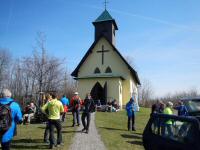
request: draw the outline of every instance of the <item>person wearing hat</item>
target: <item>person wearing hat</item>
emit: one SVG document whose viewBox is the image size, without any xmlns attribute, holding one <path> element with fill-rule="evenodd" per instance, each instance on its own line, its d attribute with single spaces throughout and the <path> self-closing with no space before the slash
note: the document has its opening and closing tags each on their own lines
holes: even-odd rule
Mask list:
<svg viewBox="0 0 200 150">
<path fill-rule="evenodd" d="M 70 103 L 71 108 L 73 117 L 73 122 L 72 127 L 74 127 L 76 123 L 76 119 L 77 121 L 77 126 L 81 125 L 80 124 L 80 104 L 81 100 L 79 96 L 78 97 L 78 92 L 75 92 L 74 95 L 71 100 Z"/>
<path fill-rule="evenodd" d="M 163 136 L 167 136 L 171 137 L 173 135 L 172 130 L 172 125 L 173 123 L 171 119 L 167 119 L 169 120 L 165 120 L 163 128 L 161 130 L 163 131 L 161 131 Z M 167 108 L 165 108 L 163 113 L 169 115 L 173 115 L 173 109 L 172 111 L 173 105 L 173 103 L 169 101 L 168 103 L 167 101 L 166 107 Z M 167 130 L 167 135 L 164 133 L 166 133 L 165 130 Z"/>
<path fill-rule="evenodd" d="M 134 101 L 134 97 L 131 97 L 129 101 L 126 105 L 126 109 L 128 118 L 128 124 L 127 122 L 128 130 L 136 131 L 135 128 L 135 108 L 134 104 L 135 106 Z M 131 124 L 132 121 L 132 126 Z"/>
</svg>

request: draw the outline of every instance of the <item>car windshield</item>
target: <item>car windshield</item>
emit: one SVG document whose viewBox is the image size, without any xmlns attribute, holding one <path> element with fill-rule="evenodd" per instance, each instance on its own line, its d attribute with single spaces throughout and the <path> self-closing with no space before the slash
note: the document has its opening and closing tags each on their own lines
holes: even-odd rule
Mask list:
<svg viewBox="0 0 200 150">
<path fill-rule="evenodd" d="M 200 112 L 200 100 L 189 100 L 186 105 L 188 109 L 189 112 Z"/>
</svg>

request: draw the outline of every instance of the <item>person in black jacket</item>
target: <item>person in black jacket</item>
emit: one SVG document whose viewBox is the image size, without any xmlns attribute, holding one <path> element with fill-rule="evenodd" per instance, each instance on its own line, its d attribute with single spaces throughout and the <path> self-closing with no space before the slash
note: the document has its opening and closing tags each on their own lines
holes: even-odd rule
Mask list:
<svg viewBox="0 0 200 150">
<path fill-rule="evenodd" d="M 95 110 L 95 104 L 93 99 L 92 99 L 90 94 L 88 93 L 86 96 L 86 97 L 83 104 L 83 111 L 81 119 L 82 119 L 82 123 L 84 128 L 83 127 L 82 132 L 86 131 L 87 134 L 89 131 L 90 120 L 91 116 L 91 112 L 94 112 Z M 86 122 L 87 119 L 87 124 Z"/>
</svg>

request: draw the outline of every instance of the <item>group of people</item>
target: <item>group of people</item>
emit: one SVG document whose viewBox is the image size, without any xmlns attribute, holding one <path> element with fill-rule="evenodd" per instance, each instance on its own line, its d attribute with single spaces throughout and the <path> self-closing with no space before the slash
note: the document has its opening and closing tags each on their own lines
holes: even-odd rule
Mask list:
<svg viewBox="0 0 200 150">
<path fill-rule="evenodd" d="M 78 92 L 75 92 L 69 104 L 69 100 L 64 95 L 59 101 L 55 92 L 46 95 L 46 102 L 41 108 L 42 112 L 45 114 L 48 119 L 45 130 L 44 135 L 44 142 L 49 142 L 49 149 L 53 149 L 55 146 L 59 147 L 63 145 L 62 136 L 62 123 L 65 120 L 67 111 L 71 109 L 73 116 L 73 122 L 72 126 L 80 125 L 80 110 L 81 100 L 79 96 L 78 97 Z M 11 98 L 12 94 L 8 89 L 4 89 L 1 94 L 0 103 L 0 132 L 1 144 L 2 150 L 10 150 L 10 145 L 14 135 L 16 134 L 16 130 L 17 124 L 21 124 L 25 120 L 30 123 L 31 118 L 34 114 L 36 110 L 36 107 L 32 101 L 26 108 L 24 114 L 22 118 L 22 112 L 20 107 L 18 103 Z M 93 112 L 96 110 L 95 106 L 96 106 L 94 102 L 89 93 L 87 93 L 85 98 L 82 104 L 83 110 L 82 114 L 81 119 L 83 126 L 82 132 L 88 133 L 89 129 L 91 114 Z M 54 135 L 54 127 L 57 131 L 57 140 L 55 140 Z"/>
<path fill-rule="evenodd" d="M 172 115 L 173 113 L 173 109 L 177 110 L 178 111 L 177 115 L 180 116 L 186 116 L 188 115 L 188 111 L 186 107 L 183 103 L 182 101 L 178 101 L 177 105 L 175 107 L 174 104 L 170 101 L 169 100 L 166 104 L 161 101 L 158 100 L 155 104 L 152 105 L 151 113 L 160 113 Z"/>
<path fill-rule="evenodd" d="M 80 116 L 81 100 L 79 96 L 78 97 L 78 92 L 75 92 L 69 104 L 69 101 L 64 95 L 61 101 L 57 100 L 55 93 L 54 94 L 50 94 L 47 96 L 48 100 L 46 104 L 42 107 L 42 111 L 48 116 L 48 122 L 47 122 L 45 131 L 44 136 L 44 142 L 50 142 L 49 149 L 53 149 L 55 146 L 60 147 L 60 145 L 63 145 L 62 140 L 62 131 L 61 133 L 62 127 L 62 121 L 63 123 L 66 116 L 66 112 L 70 109 L 71 109 L 73 117 L 73 122 L 72 127 L 76 126 L 75 125 L 79 126 L 80 124 Z M 88 93 L 82 105 L 83 105 L 83 112 L 81 118 L 81 119 L 83 126 L 82 132 L 86 132 L 87 133 L 89 132 L 90 118 L 91 114 L 95 109 L 95 105 L 89 93 Z M 56 128 L 57 132 L 57 143 L 55 142 L 54 135 L 54 128 Z M 50 133 L 50 135 L 48 138 L 48 133 Z"/>
<path fill-rule="evenodd" d="M 180 116 L 188 116 L 188 112 L 187 108 L 183 103 L 182 101 L 179 101 L 175 107 L 174 104 L 172 102 L 168 101 L 166 104 L 166 105 L 161 101 L 157 101 L 156 103 L 152 105 L 152 107 L 151 114 L 156 113 L 171 115 L 175 114 L 174 113 L 173 109 L 176 110 L 177 110 L 177 115 Z M 173 135 L 172 131 L 172 127 L 173 121 L 169 119 L 165 120 L 163 120 L 161 121 L 157 120 L 157 123 L 156 121 L 154 125 L 156 129 L 156 127 L 161 127 L 161 132 L 162 136 L 166 136 L 166 131 L 168 132 L 167 136 L 171 137 Z"/>
<path fill-rule="evenodd" d="M 56 93 L 47 94 L 46 99 L 46 104 L 42 106 L 41 110 L 46 115 L 48 119 L 45 130 L 44 137 L 44 141 L 49 143 L 50 150 L 56 146 L 58 147 L 63 145 L 62 138 L 62 123 L 65 120 L 67 111 L 70 109 L 73 116 L 73 120 L 72 127 L 80 125 L 80 110 L 82 105 L 83 112 L 81 118 L 83 129 L 80 131 L 87 133 L 89 132 L 90 121 L 91 117 L 91 113 L 96 110 L 96 106 L 90 94 L 87 94 L 83 102 L 76 91 L 70 102 L 64 94 L 60 101 L 59 99 L 58 101 Z M 11 98 L 12 94 L 7 88 L 2 91 L 2 98 L 0 98 L 0 129 L 1 145 L 3 150 L 10 150 L 10 144 L 14 135 L 16 134 L 16 126 L 18 123 L 22 123 L 25 118 L 29 122 L 36 110 L 36 107 L 32 101 L 26 109 L 24 116 L 22 117 L 21 109 L 18 103 Z M 179 116 L 187 116 L 188 112 L 182 101 L 178 101 L 178 105 L 174 106 L 172 102 L 167 102 L 166 105 L 161 101 L 157 101 L 152 107 L 151 113 L 159 113 L 171 115 L 173 114 L 173 109 L 177 110 Z M 133 96 L 131 97 L 125 108 L 126 109 L 128 118 L 127 125 L 128 130 L 136 131 L 135 124 L 135 113 L 138 109 Z M 166 120 L 160 124 L 154 124 L 157 125 L 162 126 L 161 130 L 161 134 L 165 135 L 164 134 L 166 129 L 170 137 L 172 134 L 172 120 Z M 57 140 L 55 140 L 54 135 L 54 127 L 57 131 Z M 116 101 L 114 101 L 112 105 L 116 105 Z"/>
<path fill-rule="evenodd" d="M 89 127 L 90 123 L 91 113 L 95 111 L 96 107 L 96 106 L 93 99 L 92 98 L 90 94 L 91 93 L 87 93 L 83 103 L 82 106 L 83 107 L 82 110 L 83 110 L 81 118 L 82 123 L 83 127 L 82 132 L 85 131 L 86 131 L 87 134 L 89 131 Z M 79 126 L 80 124 L 80 115 L 81 103 L 81 99 L 78 95 L 78 92 L 75 92 L 70 103 L 71 109 L 73 116 L 73 122 L 72 127 L 76 126 L 75 125 Z M 87 121 L 87 122 L 85 121 L 86 119 Z"/>
</svg>

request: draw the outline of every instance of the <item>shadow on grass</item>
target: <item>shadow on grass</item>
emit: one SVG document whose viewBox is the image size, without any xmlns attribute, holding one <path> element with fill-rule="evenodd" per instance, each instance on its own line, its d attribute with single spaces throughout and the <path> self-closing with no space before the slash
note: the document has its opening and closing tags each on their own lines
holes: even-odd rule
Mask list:
<svg viewBox="0 0 200 150">
<path fill-rule="evenodd" d="M 20 149 L 18 150 L 25 149 L 47 149 L 48 147 L 48 145 L 46 145 L 43 143 L 43 139 L 21 139 L 17 140 L 13 140 L 12 144 L 11 145 L 11 149 Z"/>
<path fill-rule="evenodd" d="M 126 142 L 131 144 L 143 146 L 143 142 L 141 141 L 128 141 Z"/>
<path fill-rule="evenodd" d="M 100 128 L 108 130 L 117 130 L 122 131 L 126 131 L 128 130 L 114 128 L 102 127 L 98 127 Z"/>
<path fill-rule="evenodd" d="M 40 129 L 45 129 L 47 127 L 36 127 Z"/>
<path fill-rule="evenodd" d="M 23 149 L 27 150 L 28 149 L 48 149 L 48 145 L 26 145 L 22 143 L 20 144 L 22 145 L 11 145 L 11 149 L 15 148 L 13 149 L 19 149 L 19 150 Z"/>
<path fill-rule="evenodd" d="M 142 139 L 142 137 L 137 135 L 131 135 L 125 134 L 121 134 L 122 137 L 125 138 L 138 139 Z"/>
<path fill-rule="evenodd" d="M 13 143 L 43 143 L 43 139 L 21 139 L 17 140 L 13 140 L 12 144 Z"/>
<path fill-rule="evenodd" d="M 67 126 L 62 126 L 62 128 L 73 128 L 73 127 L 69 125 Z"/>
<path fill-rule="evenodd" d="M 135 133 L 133 134 L 140 135 L 142 136 L 144 134 L 140 133 Z"/>
<path fill-rule="evenodd" d="M 82 131 L 62 131 L 62 133 L 77 133 Z"/>
</svg>

